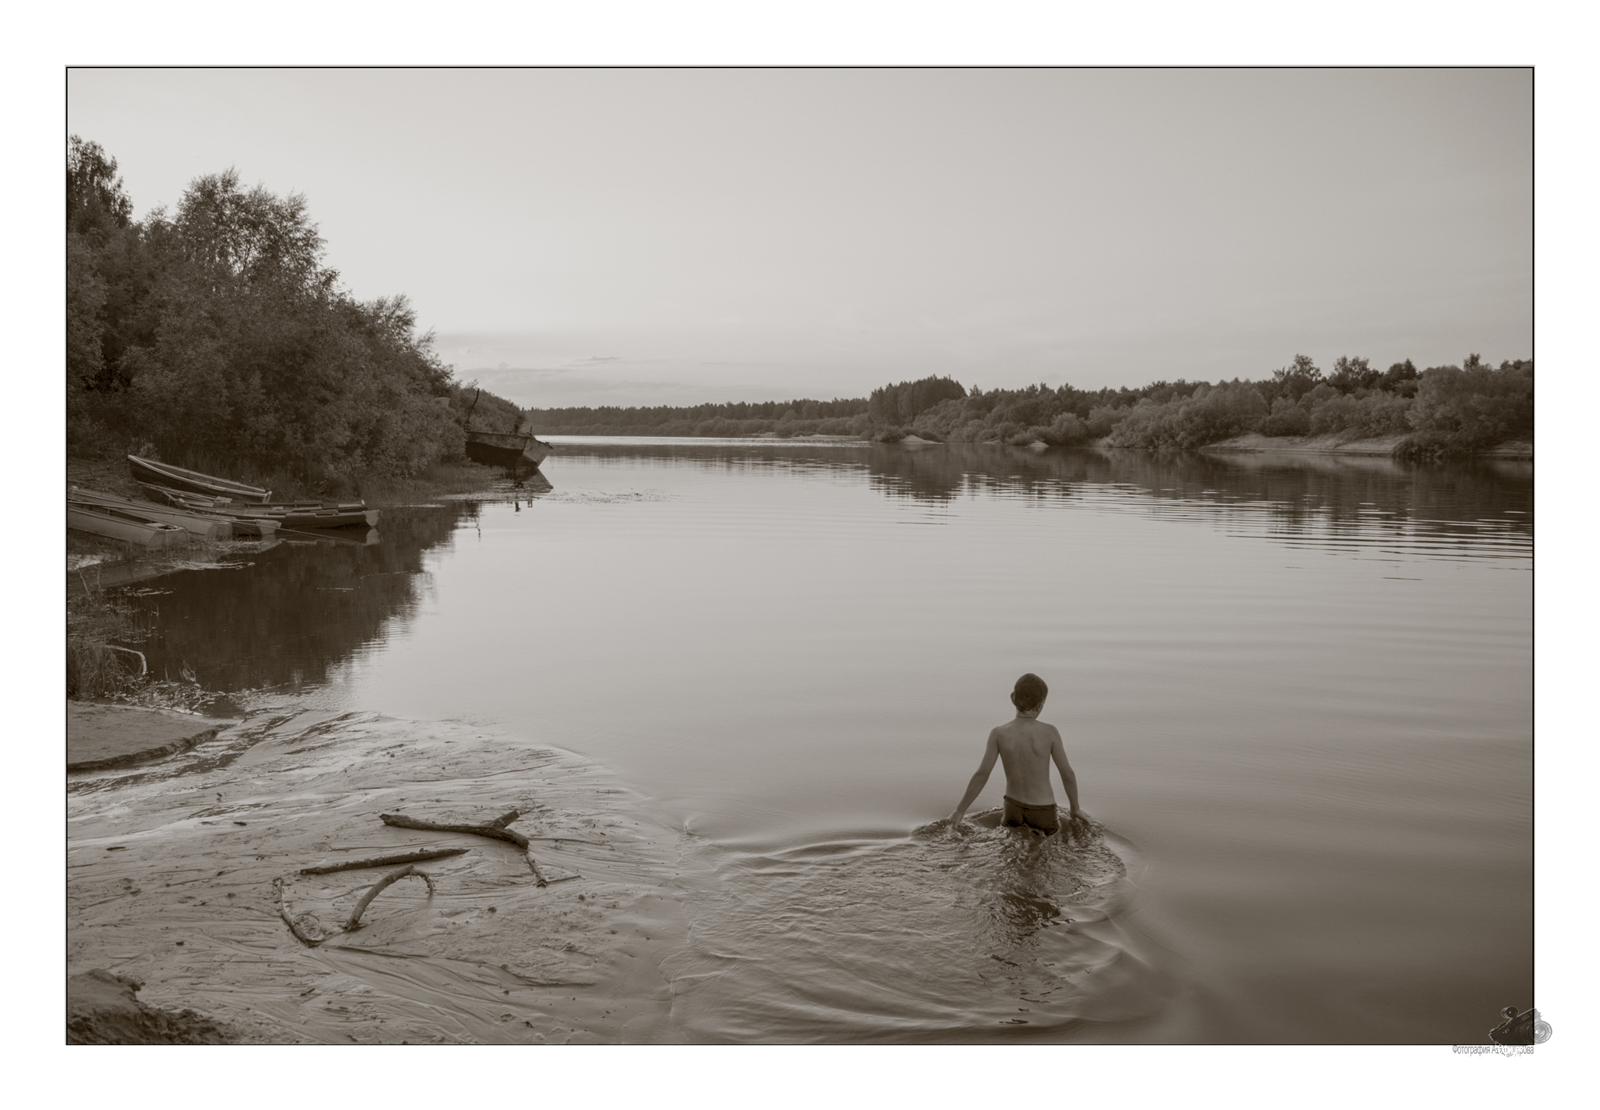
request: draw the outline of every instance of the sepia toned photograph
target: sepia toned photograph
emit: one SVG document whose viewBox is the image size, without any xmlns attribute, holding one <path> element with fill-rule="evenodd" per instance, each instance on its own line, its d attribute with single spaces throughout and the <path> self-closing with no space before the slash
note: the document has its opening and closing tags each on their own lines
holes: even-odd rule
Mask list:
<svg viewBox="0 0 1600 1110">
<path fill-rule="evenodd" d="M 1568 1016 L 1540 1012 L 1534 992 L 1534 70 L 1529 67 L 71 67 L 64 82 L 66 598 L 65 1040 L 67 1044 L 1441 1046 L 1442 1055 L 1534 1051 Z"/>
</svg>

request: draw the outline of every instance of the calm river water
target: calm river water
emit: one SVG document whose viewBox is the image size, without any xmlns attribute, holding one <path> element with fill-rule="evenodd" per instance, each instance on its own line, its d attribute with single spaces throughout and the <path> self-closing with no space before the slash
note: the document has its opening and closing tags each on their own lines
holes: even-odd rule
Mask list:
<svg viewBox="0 0 1600 1110">
<path fill-rule="evenodd" d="M 1503 1007 L 1532 1005 L 1532 465 L 1413 467 L 1382 460 L 902 446 L 560 439 L 542 485 L 500 499 L 386 511 L 380 542 L 267 550 L 243 568 L 172 575 L 149 598 L 152 665 L 220 689 L 297 688 L 321 704 L 514 730 L 591 757 L 643 794 L 654 816 L 683 831 L 696 874 L 687 942 L 666 963 L 678 1036 L 714 1040 L 987 1040 L 1481 1043 Z M 1106 831 L 1087 844 L 1037 846 L 980 824 L 964 837 L 927 825 L 951 811 L 1022 671 L 1043 675 L 1089 813 Z M 998 768 L 973 812 L 998 805 L 1004 780 Z"/>
</svg>

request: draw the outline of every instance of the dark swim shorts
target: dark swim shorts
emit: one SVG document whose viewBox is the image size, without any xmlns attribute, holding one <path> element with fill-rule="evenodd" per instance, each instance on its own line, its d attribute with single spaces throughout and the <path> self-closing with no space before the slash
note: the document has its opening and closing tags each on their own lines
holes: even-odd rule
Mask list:
<svg viewBox="0 0 1600 1110">
<path fill-rule="evenodd" d="M 1002 824 L 1009 827 L 1025 827 L 1037 830 L 1049 835 L 1057 832 L 1060 826 L 1057 807 L 1053 804 L 1045 805 L 1024 805 L 1005 795 L 1003 809 Z"/>
</svg>

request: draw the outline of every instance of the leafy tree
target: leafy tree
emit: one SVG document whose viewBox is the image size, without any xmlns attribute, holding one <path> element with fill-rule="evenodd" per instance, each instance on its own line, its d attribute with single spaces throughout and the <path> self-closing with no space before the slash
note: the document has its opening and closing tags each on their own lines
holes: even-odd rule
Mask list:
<svg viewBox="0 0 1600 1110">
<path fill-rule="evenodd" d="M 1421 375 L 1419 390 L 1407 418 L 1417 434 L 1410 449 L 1422 454 L 1452 454 L 1483 448 L 1513 438 L 1533 435 L 1533 367 L 1530 361 L 1506 362 L 1498 369 L 1489 368 L 1474 354 L 1459 368 L 1452 366 L 1430 368 Z"/>
<path fill-rule="evenodd" d="M 1415 395 L 1415 386 L 1407 383 L 1414 383 L 1419 376 L 1416 368 L 1409 358 L 1402 362 L 1394 363 L 1383 374 L 1378 384 L 1381 389 L 1392 392 L 1398 392 L 1408 396 Z"/>
<path fill-rule="evenodd" d="M 237 172 L 231 168 L 223 173 L 199 177 L 186 191 L 172 223 L 186 258 L 213 280 L 233 279 L 252 284 L 283 282 L 307 291 L 325 293 L 332 291 L 338 272 L 321 268 L 324 242 L 308 215 L 305 197 L 301 193 L 278 198 L 259 185 L 247 192 L 240 187 Z"/>
<path fill-rule="evenodd" d="M 74 133 L 69 139 L 66 188 L 67 232 L 77 234 L 104 233 L 127 228 L 132 220 L 132 203 L 124 191 L 122 179 L 117 176 L 117 163 L 95 142 L 86 142 Z"/>
<path fill-rule="evenodd" d="M 1328 378 L 1329 384 L 1342 393 L 1349 393 L 1372 388 L 1377 385 L 1382 376 L 1381 372 L 1371 369 L 1367 359 L 1363 357 L 1340 356 L 1336 361 L 1334 371 Z"/>
<path fill-rule="evenodd" d="M 243 190 L 234 171 L 199 178 L 187 189 L 170 219 L 163 209 L 134 224 L 112 162 L 94 144 L 75 142 L 69 154 L 68 327 L 69 441 L 80 446 L 153 445 L 164 458 L 240 477 L 286 475 L 317 488 L 368 473 L 410 474 L 462 448 L 461 425 L 449 406 L 450 374 L 432 351 L 430 336 L 415 335 L 415 314 L 402 296 L 360 303 L 337 286 L 337 272 L 322 263 L 323 241 L 301 196 L 277 197 L 262 187 Z"/>
<path fill-rule="evenodd" d="M 872 419 L 893 424 L 909 424 L 920 413 L 944 400 L 965 397 L 967 392 L 960 384 L 946 377 L 929 377 L 920 380 L 887 385 L 873 391 L 869 398 L 868 412 Z"/>
</svg>

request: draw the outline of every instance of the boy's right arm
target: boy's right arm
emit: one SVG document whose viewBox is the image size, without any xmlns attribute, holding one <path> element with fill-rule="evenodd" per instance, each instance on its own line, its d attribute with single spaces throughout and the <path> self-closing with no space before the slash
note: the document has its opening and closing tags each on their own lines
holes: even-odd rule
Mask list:
<svg viewBox="0 0 1600 1110">
<path fill-rule="evenodd" d="M 980 765 L 969 782 L 967 790 L 956 808 L 949 817 L 952 828 L 959 825 L 967 809 L 981 792 L 989 777 L 998 756 L 998 730 L 991 730 Z"/>
</svg>

